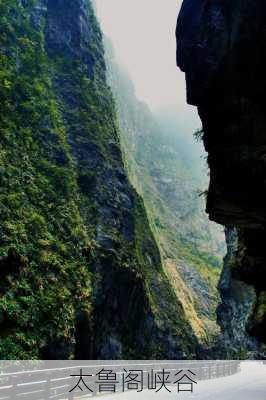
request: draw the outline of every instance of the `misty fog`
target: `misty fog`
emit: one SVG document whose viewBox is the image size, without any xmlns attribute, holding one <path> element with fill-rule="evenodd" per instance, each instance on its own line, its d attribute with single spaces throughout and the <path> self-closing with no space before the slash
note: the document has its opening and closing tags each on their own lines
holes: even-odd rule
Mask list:
<svg viewBox="0 0 266 400">
<path fill-rule="evenodd" d="M 118 62 L 125 66 L 134 84 L 137 97 L 147 103 L 152 111 L 157 115 L 173 119 L 179 134 L 185 134 L 191 143 L 193 139 L 193 132 L 201 126 L 196 108 L 186 104 L 185 75 L 177 68 L 175 56 L 176 47 L 175 32 L 177 16 L 181 5 L 181 0 L 96 0 L 97 13 L 103 32 L 111 39 Z M 195 146 L 199 153 L 202 153 L 202 147 Z"/>
</svg>

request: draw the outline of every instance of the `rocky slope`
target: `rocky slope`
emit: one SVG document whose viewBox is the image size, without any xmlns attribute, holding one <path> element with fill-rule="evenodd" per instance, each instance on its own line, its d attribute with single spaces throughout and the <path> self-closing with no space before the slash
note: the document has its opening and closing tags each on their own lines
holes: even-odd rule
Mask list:
<svg viewBox="0 0 266 400">
<path fill-rule="evenodd" d="M 194 145 L 187 143 L 178 128 L 173 128 L 174 124 L 172 120 L 159 123 L 155 115 L 151 112 L 146 104 L 137 99 L 133 85 L 126 71 L 117 61 L 110 42 L 106 38 L 108 79 L 116 100 L 121 131 L 121 143 L 124 150 L 124 155 L 129 176 L 138 193 L 143 197 L 149 220 L 161 253 L 164 267 L 172 284 L 177 297 L 181 302 L 195 334 L 201 342 L 210 344 L 210 340 L 217 332 L 215 311 L 219 301 L 217 286 L 222 264 L 224 237 L 223 228 L 209 221 L 208 217 L 204 210 L 205 204 L 204 196 L 199 196 L 198 191 L 205 187 L 204 170 L 204 161 L 200 159 L 199 149 L 194 162 Z"/>
<path fill-rule="evenodd" d="M 36 0 L 32 1 L 0 0 L 0 90 L 1 94 L 0 135 L 0 230 L 0 355 L 1 359 L 42 358 L 48 359 L 62 358 L 181 358 L 194 356 L 197 342 L 189 323 L 162 267 L 160 255 L 150 228 L 142 201 L 128 181 L 122 159 L 113 98 L 106 83 L 104 54 L 101 33 L 89 0 Z"/>
<path fill-rule="evenodd" d="M 211 219 L 229 227 L 235 227 L 237 234 L 237 246 L 232 258 L 229 249 L 230 267 L 227 262 L 220 286 L 224 304 L 219 310 L 219 320 L 225 332 L 230 338 L 229 350 L 233 354 L 243 350 L 240 344 L 242 336 L 252 336 L 265 343 L 266 339 L 266 293 L 265 278 L 266 274 L 265 233 L 265 192 L 266 173 L 265 156 L 266 143 L 265 94 L 266 32 L 265 28 L 266 4 L 262 0 L 251 2 L 247 0 L 230 1 L 184 0 L 177 26 L 177 61 L 179 66 L 186 74 L 188 102 L 198 107 L 204 130 L 203 141 L 208 154 L 211 176 L 208 194 L 207 209 Z M 253 349 L 247 345 L 244 350 Z"/>
</svg>

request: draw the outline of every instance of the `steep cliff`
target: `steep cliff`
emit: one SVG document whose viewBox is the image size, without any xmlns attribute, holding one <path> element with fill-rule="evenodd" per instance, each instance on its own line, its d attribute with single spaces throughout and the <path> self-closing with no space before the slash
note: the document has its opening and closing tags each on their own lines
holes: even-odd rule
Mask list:
<svg viewBox="0 0 266 400">
<path fill-rule="evenodd" d="M 0 89 L 1 93 L 0 148 L 0 220 L 1 224 L 0 247 L 0 358 L 134 358 L 173 358 L 194 357 L 197 342 L 180 303 L 177 299 L 162 268 L 160 255 L 150 228 L 142 200 L 129 183 L 122 159 L 113 99 L 105 77 L 105 64 L 101 33 L 89 0 L 37 0 L 32 1 L 0 0 Z"/>
<path fill-rule="evenodd" d="M 182 303 L 186 316 L 199 340 L 209 344 L 218 330 L 215 311 L 219 301 L 217 285 L 222 265 L 224 238 L 223 228 L 209 221 L 208 217 L 204 210 L 205 204 L 204 198 L 198 194 L 199 188 L 205 188 L 205 161 L 200 158 L 198 147 L 196 158 L 194 146 L 186 140 L 177 128 L 172 132 L 173 121 L 161 123 L 154 113 L 149 110 L 148 106 L 137 98 L 133 84 L 126 70 L 118 63 L 111 45 L 106 38 L 108 79 L 116 100 L 121 131 L 121 142 L 129 176 L 139 194 L 143 197 L 149 220 L 161 253 L 164 267 L 172 284 L 177 297 Z"/>
<path fill-rule="evenodd" d="M 248 334 L 265 343 L 266 337 L 266 294 L 265 277 L 266 273 L 265 232 L 265 217 L 266 213 L 265 198 L 266 166 L 265 162 L 266 140 L 265 94 L 266 32 L 265 26 L 266 4 L 261 0 L 254 2 L 246 0 L 229 1 L 185 0 L 180 13 L 177 26 L 177 61 L 179 66 L 186 74 L 188 102 L 197 106 L 203 125 L 203 141 L 208 154 L 208 161 L 210 168 L 210 184 L 208 193 L 207 208 L 210 218 L 226 226 L 236 228 L 237 236 L 237 244 L 233 256 L 229 248 L 230 267 L 227 258 L 220 286 L 223 304 L 219 311 L 219 319 L 226 335 L 230 335 L 234 354 L 242 350 L 239 338 Z M 254 349 L 247 344 L 244 349 Z"/>
</svg>

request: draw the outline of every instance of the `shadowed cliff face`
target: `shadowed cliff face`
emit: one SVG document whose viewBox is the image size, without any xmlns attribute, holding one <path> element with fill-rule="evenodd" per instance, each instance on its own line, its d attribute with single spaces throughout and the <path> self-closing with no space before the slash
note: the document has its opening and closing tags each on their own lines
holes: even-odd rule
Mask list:
<svg viewBox="0 0 266 400">
<path fill-rule="evenodd" d="M 92 272 L 92 316 L 78 309 L 76 327 L 76 358 L 99 358 L 106 359 L 152 355 L 159 358 L 166 356 L 172 358 L 184 357 L 187 346 L 178 336 L 176 328 L 180 320 L 174 316 L 175 305 L 182 315 L 183 310 L 170 291 L 170 285 L 162 269 L 160 255 L 148 223 L 143 203 L 129 183 L 123 164 L 119 140 L 119 135 L 113 99 L 105 77 L 106 68 L 101 33 L 89 0 L 49 0 L 47 6 L 45 37 L 47 52 L 52 64 L 52 84 L 65 122 L 68 142 L 71 148 L 71 154 L 78 171 L 78 183 L 83 198 L 81 214 L 90 230 L 95 244 L 94 255 L 88 258 Z M 188 324 L 184 321 L 188 330 L 186 340 L 192 348 L 196 342 Z M 158 326 L 157 309 L 159 319 L 164 320 L 162 328 Z M 168 308 L 167 316 L 162 316 L 162 309 Z M 157 310 L 153 308 L 152 301 L 156 304 Z M 79 68 L 73 69 L 73 63 Z"/>
<path fill-rule="evenodd" d="M 186 74 L 188 103 L 196 105 L 202 121 L 204 134 L 203 139 L 205 147 L 208 152 L 208 161 L 210 168 L 210 183 L 207 202 L 207 211 L 211 219 L 226 226 L 236 227 L 238 237 L 236 250 L 230 268 L 231 278 L 249 285 L 255 289 L 256 294 L 252 306 L 242 312 L 246 328 L 250 334 L 265 342 L 265 305 L 266 289 L 265 278 L 266 252 L 265 248 L 266 196 L 266 124 L 265 99 L 266 29 L 265 25 L 266 5 L 264 1 L 251 1 L 245 0 L 229 1 L 185 0 L 178 19 L 177 30 L 177 63 Z M 224 303 L 223 316 L 218 316 L 223 329 L 223 321 L 229 306 L 228 297 Z M 237 293 L 231 286 L 230 291 L 232 297 Z M 220 286 L 222 297 L 224 294 L 222 282 Z M 237 302 L 241 303 L 241 296 L 236 296 Z"/>
</svg>

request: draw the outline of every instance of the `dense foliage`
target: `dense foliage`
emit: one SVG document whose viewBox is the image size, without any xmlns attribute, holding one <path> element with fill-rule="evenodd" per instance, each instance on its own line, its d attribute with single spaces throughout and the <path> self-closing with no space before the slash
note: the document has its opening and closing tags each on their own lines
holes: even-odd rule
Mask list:
<svg viewBox="0 0 266 400">
<path fill-rule="evenodd" d="M 178 300 L 161 265 L 161 258 L 149 225 L 142 200 L 129 184 L 122 160 L 114 102 L 105 78 L 105 65 L 101 34 L 91 6 L 90 2 L 68 1 L 64 10 L 57 0 L 47 2 L 42 0 L 28 1 L 0 0 L 0 93 L 1 97 L 0 124 L 0 280 L 0 356 L 4 359 L 49 358 L 179 358 L 194 354 L 197 343 Z"/>
<path fill-rule="evenodd" d="M 15 1 L 1 1 L 0 8 L 1 43 L 0 52 L 0 88 L 1 92 L 0 131 L 0 174 L 1 184 L 0 203 L 1 235 L 0 239 L 1 265 L 1 285 L 0 310 L 1 333 L 0 352 L 2 358 L 18 358 L 38 357 L 39 351 L 50 340 L 71 344 L 75 310 L 84 307 L 90 312 L 90 273 L 85 266 L 85 258 L 81 250 L 91 245 L 79 211 L 79 198 L 75 173 L 71 160 L 65 129 L 49 75 L 49 61 L 45 52 L 43 34 L 32 27 L 28 17 L 32 3 L 25 8 Z"/>
</svg>

